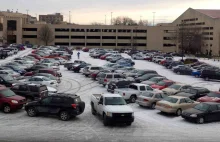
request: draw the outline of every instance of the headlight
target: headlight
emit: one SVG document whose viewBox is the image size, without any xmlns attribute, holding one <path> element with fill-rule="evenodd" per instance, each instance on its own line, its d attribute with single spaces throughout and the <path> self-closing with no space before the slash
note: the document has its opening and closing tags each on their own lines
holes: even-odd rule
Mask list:
<svg viewBox="0 0 220 142">
<path fill-rule="evenodd" d="M 11 100 L 12 103 L 17 104 L 18 104 L 18 101 L 14 100 Z"/>
<path fill-rule="evenodd" d="M 107 111 L 106 116 L 112 117 L 112 113 L 108 112 Z"/>
<path fill-rule="evenodd" d="M 196 114 L 192 114 L 192 115 L 189 116 L 191 117 L 197 117 L 197 115 Z"/>
</svg>

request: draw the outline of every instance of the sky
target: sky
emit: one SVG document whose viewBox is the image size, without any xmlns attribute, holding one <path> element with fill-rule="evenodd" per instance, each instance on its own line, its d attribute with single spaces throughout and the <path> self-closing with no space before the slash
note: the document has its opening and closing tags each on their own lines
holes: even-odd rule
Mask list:
<svg viewBox="0 0 220 142">
<path fill-rule="evenodd" d="M 64 15 L 64 20 L 69 22 L 69 10 L 70 12 L 71 22 L 79 24 L 90 24 L 94 22 L 105 23 L 105 16 L 106 18 L 106 24 L 110 24 L 111 18 L 111 12 L 113 18 L 120 16 L 127 16 L 137 21 L 141 20 L 148 20 L 149 23 L 152 23 L 154 14 L 155 18 L 155 23 L 166 23 L 174 21 L 174 20 L 190 7 L 196 9 L 219 9 L 220 0 L 0 0 L 0 10 L 5 11 L 8 9 L 15 11 L 18 9 L 18 12 L 23 13 L 27 13 L 27 9 L 30 15 L 34 16 L 44 14 L 60 13 Z M 152 13 L 155 12 L 155 14 Z"/>
</svg>

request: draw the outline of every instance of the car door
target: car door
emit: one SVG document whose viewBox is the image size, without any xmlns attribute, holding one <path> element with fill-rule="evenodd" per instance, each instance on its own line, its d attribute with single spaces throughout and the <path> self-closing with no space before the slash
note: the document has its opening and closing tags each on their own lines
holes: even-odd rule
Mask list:
<svg viewBox="0 0 220 142">
<path fill-rule="evenodd" d="M 103 115 L 101 114 L 103 114 L 103 110 L 104 100 L 102 96 L 101 96 L 98 102 L 97 107 L 98 110 L 97 110 L 99 114 Z M 103 103 L 98 103 L 101 102 Z"/>
<path fill-rule="evenodd" d="M 157 93 L 159 94 L 155 94 L 154 98 L 155 100 L 155 102 L 162 100 L 162 98 L 163 98 L 161 94 Z"/>
<path fill-rule="evenodd" d="M 218 116 L 219 118 L 218 114 L 219 116 L 219 111 L 217 105 L 210 105 L 209 109 L 208 110 L 207 119 L 206 117 L 207 121 L 217 121 L 219 119 Z"/>
<path fill-rule="evenodd" d="M 190 105 L 186 102 L 185 98 L 181 98 L 179 102 L 179 108 L 181 108 L 183 110 L 187 109 L 189 106 L 187 105 Z"/>
<path fill-rule="evenodd" d="M 63 98 L 61 97 L 55 96 L 57 97 L 52 97 L 51 104 L 50 102 L 49 109 L 49 113 L 51 114 L 55 114 L 59 113 L 60 109 L 63 107 L 65 106 L 63 106 L 64 102 Z"/>
<path fill-rule="evenodd" d="M 38 112 L 43 113 L 49 113 L 50 104 L 51 104 L 52 97 L 47 97 L 45 98 L 40 101 L 40 105 L 37 106 L 37 108 Z"/>
</svg>

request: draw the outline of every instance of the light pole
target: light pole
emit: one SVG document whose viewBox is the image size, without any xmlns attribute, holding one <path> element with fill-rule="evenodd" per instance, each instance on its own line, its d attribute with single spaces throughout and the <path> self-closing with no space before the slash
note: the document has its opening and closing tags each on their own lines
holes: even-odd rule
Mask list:
<svg viewBox="0 0 220 142">
<path fill-rule="evenodd" d="M 71 11 L 69 11 L 69 23 L 71 23 Z"/>
<path fill-rule="evenodd" d="M 153 25 L 154 27 L 155 15 L 156 12 L 153 12 Z"/>
<path fill-rule="evenodd" d="M 105 16 L 105 26 L 106 24 L 106 14 Z"/>
<path fill-rule="evenodd" d="M 182 20 L 181 25 L 181 41 L 182 55 L 182 60 L 183 62 L 183 58 L 184 48 L 184 44 L 183 46 L 184 42 L 184 22 Z"/>
<path fill-rule="evenodd" d="M 27 8 L 26 12 L 27 10 L 27 24 L 29 20 L 28 19 L 28 14 L 29 10 Z"/>
<path fill-rule="evenodd" d="M 111 12 L 111 26 L 112 24 L 112 16 L 113 12 Z"/>
</svg>

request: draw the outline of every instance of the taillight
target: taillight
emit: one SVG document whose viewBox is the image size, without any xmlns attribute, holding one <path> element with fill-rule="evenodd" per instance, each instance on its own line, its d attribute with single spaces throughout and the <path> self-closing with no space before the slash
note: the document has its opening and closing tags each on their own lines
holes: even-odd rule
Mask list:
<svg viewBox="0 0 220 142">
<path fill-rule="evenodd" d="M 77 108 L 77 104 L 71 104 L 71 105 L 75 110 Z"/>
<path fill-rule="evenodd" d="M 143 100 L 147 102 L 149 100 L 145 99 Z"/>
<path fill-rule="evenodd" d="M 123 93 L 123 96 L 125 96 L 125 93 Z"/>
<path fill-rule="evenodd" d="M 173 108 L 171 106 L 167 105 L 164 107 L 169 108 Z"/>
<path fill-rule="evenodd" d="M 104 82 L 107 82 L 107 79 L 104 79 Z"/>
</svg>

